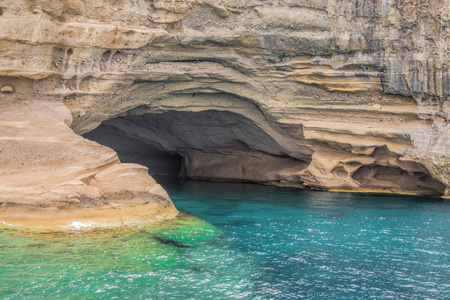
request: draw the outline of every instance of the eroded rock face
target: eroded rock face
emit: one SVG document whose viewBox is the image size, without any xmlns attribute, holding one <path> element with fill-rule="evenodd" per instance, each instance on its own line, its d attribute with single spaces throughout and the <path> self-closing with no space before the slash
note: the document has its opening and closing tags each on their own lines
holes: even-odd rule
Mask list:
<svg viewBox="0 0 450 300">
<path fill-rule="evenodd" d="M 76 135 L 70 128 L 72 117 L 69 110 L 60 102 L 27 101 L 19 104 L 0 105 L 0 163 L 1 167 L 0 178 L 0 219 L 8 224 L 40 226 L 66 225 L 81 221 L 90 225 L 103 226 L 111 226 L 135 224 L 161 218 L 172 218 L 178 213 L 164 189 L 149 176 L 145 167 L 135 164 L 120 164 L 115 151 Z"/>
<path fill-rule="evenodd" d="M 136 140 L 159 151 L 182 156 L 185 175 L 192 178 L 251 181 L 332 190 L 350 190 L 442 195 L 450 193 L 449 160 L 450 79 L 448 54 L 450 6 L 448 0 L 420 1 L 323 0 L 261 1 L 252 0 L 128 1 L 44 1 L 6 0 L 1 3 L 0 30 L 0 85 L 13 87 L 13 93 L 0 93 L 0 102 L 15 104 L 34 99 L 62 103 L 69 108 L 73 117 L 72 129 L 78 134 L 89 133 L 102 123 L 127 138 Z"/>
</svg>

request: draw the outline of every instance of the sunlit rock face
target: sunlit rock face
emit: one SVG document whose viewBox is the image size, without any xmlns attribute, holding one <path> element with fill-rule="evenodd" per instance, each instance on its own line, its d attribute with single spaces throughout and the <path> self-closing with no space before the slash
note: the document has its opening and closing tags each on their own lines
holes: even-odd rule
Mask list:
<svg viewBox="0 0 450 300">
<path fill-rule="evenodd" d="M 177 215 L 177 211 L 165 190 L 150 177 L 146 167 L 137 164 L 120 163 L 115 152 L 108 148 L 83 138 L 75 133 L 69 128 L 72 118 L 70 111 L 61 102 L 25 101 L 0 108 L 0 163 L 1 167 L 0 178 L 0 219 L 7 224 L 43 227 L 66 226 L 75 222 L 81 222 L 90 226 L 118 226 L 138 224 L 163 218 L 172 218 Z"/>
<path fill-rule="evenodd" d="M 11 87 L 0 93 L 2 107 L 34 100 L 65 104 L 72 114 L 71 130 L 102 142 L 102 133 L 123 141 L 110 146 L 128 161 L 132 161 L 132 152 L 148 152 L 166 157 L 173 173 L 199 179 L 245 181 L 320 189 L 407 193 L 439 196 L 449 194 L 450 180 L 450 115 L 449 30 L 450 6 L 447 0 L 378 0 L 317 0 L 259 1 L 255 0 L 125 1 L 74 0 L 58 1 L 5 0 L 0 5 L 0 85 Z M 143 161 L 142 156 L 137 162 L 152 166 L 151 160 Z M 140 151 L 125 148 L 128 142 Z"/>
</svg>

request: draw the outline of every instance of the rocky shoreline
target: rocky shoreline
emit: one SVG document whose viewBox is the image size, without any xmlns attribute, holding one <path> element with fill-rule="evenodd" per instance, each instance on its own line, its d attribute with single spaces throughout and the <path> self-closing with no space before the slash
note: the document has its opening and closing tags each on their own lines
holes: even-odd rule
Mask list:
<svg viewBox="0 0 450 300">
<path fill-rule="evenodd" d="M 81 222 L 96 226 L 121 226 L 175 217 L 178 212 L 164 189 L 148 175 L 147 168 L 136 164 L 121 164 L 115 152 L 108 148 L 78 136 L 68 127 L 71 123 L 71 113 L 63 104 L 34 101 L 30 101 L 19 105 L 1 106 L 0 113 L 0 162 L 1 166 L 0 179 L 0 220 L 9 224 L 37 227 L 58 226 L 66 226 L 76 222 Z"/>
</svg>

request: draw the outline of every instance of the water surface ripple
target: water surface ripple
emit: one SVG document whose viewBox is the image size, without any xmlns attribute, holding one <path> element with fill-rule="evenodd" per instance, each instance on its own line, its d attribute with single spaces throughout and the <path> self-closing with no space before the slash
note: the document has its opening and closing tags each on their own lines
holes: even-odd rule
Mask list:
<svg viewBox="0 0 450 300">
<path fill-rule="evenodd" d="M 0 299 L 42 298 L 83 299 L 362 299 L 450 299 L 450 202 L 428 198 L 378 196 L 304 191 L 246 184 L 211 183 L 190 181 L 183 183 L 163 182 L 178 209 L 188 212 L 206 221 L 186 216 L 177 221 L 155 229 L 138 229 L 120 232 L 103 232 L 93 235 L 76 234 L 49 237 L 12 231 L 6 226 L 0 227 Z"/>
</svg>

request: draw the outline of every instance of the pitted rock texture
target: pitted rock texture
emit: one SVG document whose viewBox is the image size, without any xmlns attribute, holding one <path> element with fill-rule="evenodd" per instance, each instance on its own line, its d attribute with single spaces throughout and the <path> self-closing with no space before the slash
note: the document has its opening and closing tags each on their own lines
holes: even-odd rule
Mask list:
<svg viewBox="0 0 450 300">
<path fill-rule="evenodd" d="M 405 193 L 441 196 L 450 192 L 450 145 L 449 130 L 450 108 L 449 37 L 450 4 L 448 0 L 206 0 L 105 1 L 95 0 L 46 1 L 4 0 L 0 5 L 0 86 L 12 86 L 14 93 L 0 93 L 1 103 L 22 103 L 26 100 L 51 101 L 66 104 L 73 116 L 72 128 L 77 135 L 89 133 L 102 123 L 124 137 L 138 141 L 160 152 L 181 155 L 183 160 L 183 175 L 197 179 L 237 180 L 330 190 L 348 190 Z"/>
</svg>

